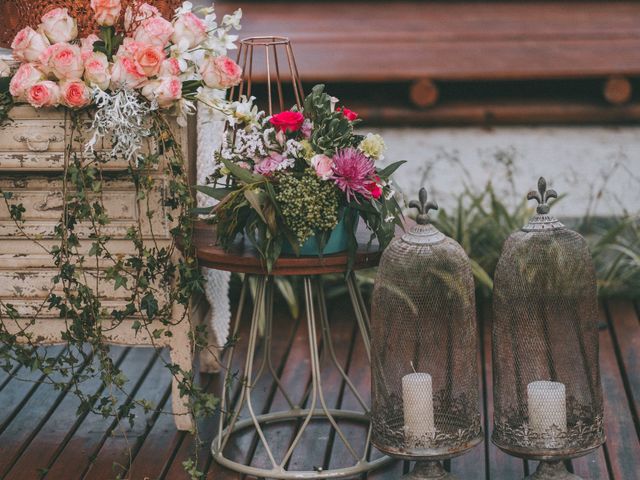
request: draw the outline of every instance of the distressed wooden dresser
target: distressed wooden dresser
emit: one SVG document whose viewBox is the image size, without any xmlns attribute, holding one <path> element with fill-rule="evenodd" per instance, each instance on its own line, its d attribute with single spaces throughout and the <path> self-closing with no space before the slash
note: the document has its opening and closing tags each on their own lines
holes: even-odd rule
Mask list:
<svg viewBox="0 0 640 480">
<path fill-rule="evenodd" d="M 0 125 L 0 190 L 12 193 L 11 203 L 22 203 L 25 208 L 24 222 L 19 226 L 11 219 L 4 201 L 0 206 L 0 298 L 6 303 L 12 304 L 26 321 L 31 318 L 37 319 L 30 329 L 40 343 L 61 343 L 62 321 L 56 312 L 40 308 L 54 286 L 51 278 L 57 273 L 52 256 L 43 249 L 60 243 L 52 235 L 63 209 L 62 181 L 65 159 L 65 147 L 71 135 L 71 120 L 64 110 L 36 110 L 28 106 L 16 106 L 10 112 L 10 120 Z M 157 170 L 147 172 L 157 180 L 149 204 L 137 199 L 134 185 L 127 173 L 127 161 L 114 159 L 106 162 L 102 199 L 107 213 L 112 220 L 103 229 L 103 233 L 112 237 L 109 243 L 110 250 L 114 255 L 133 253 L 133 243 L 125 238 L 127 230 L 131 225 L 139 225 L 145 236 L 150 238 L 151 231 L 161 246 L 170 244 L 169 224 L 156 212 L 162 202 L 164 183 L 162 164 Z M 169 348 L 171 360 L 186 371 L 192 370 L 193 350 L 190 338 L 190 323 L 185 320 L 171 327 L 171 336 L 150 337 L 149 331 L 168 328 L 159 323 L 137 332 L 131 327 L 135 317 L 117 323 L 107 316 L 103 321 L 103 329 L 109 342 L 116 344 L 165 346 Z M 172 127 L 187 159 L 190 179 L 195 178 L 195 122 L 187 128 Z M 173 408 L 177 427 L 183 431 L 192 428 L 192 420 L 188 414 L 187 399 L 179 396 L 178 381 L 174 379 L 172 393 Z M 122 307 L 129 292 L 126 288 L 113 289 L 113 282 L 104 282 L 99 292 L 103 306 L 108 309 Z M 192 306 L 192 324 L 200 320 L 206 307 L 200 302 Z M 184 316 L 184 310 L 177 305 L 172 313 L 174 323 Z M 85 238 L 81 241 L 81 249 L 89 249 L 92 240 Z M 147 208 L 157 209 L 152 221 L 147 218 Z M 21 328 L 13 322 L 4 322 L 8 330 Z M 80 152 L 83 147 L 78 143 L 73 149 Z M 28 239 L 24 235 L 38 239 L 38 243 Z M 96 270 L 92 275 L 104 275 Z M 82 225 L 79 231 L 82 238 Z"/>
</svg>

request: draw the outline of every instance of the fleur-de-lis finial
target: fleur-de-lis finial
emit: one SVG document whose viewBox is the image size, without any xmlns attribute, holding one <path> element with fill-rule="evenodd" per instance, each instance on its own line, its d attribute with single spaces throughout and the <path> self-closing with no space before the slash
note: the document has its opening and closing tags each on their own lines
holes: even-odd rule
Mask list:
<svg viewBox="0 0 640 480">
<path fill-rule="evenodd" d="M 421 188 L 419 192 L 419 201 L 414 200 L 410 201 L 409 206 L 411 208 L 416 208 L 419 212 L 417 216 L 416 220 L 419 225 L 424 225 L 429 223 L 429 218 L 428 214 L 429 210 L 437 210 L 438 206 L 436 202 L 428 200 L 428 196 L 426 188 Z"/>
<path fill-rule="evenodd" d="M 527 195 L 527 199 L 530 200 L 534 199 L 539 203 L 536 210 L 538 214 L 548 214 L 550 209 L 549 200 L 552 198 L 557 198 L 558 196 L 557 192 L 552 189 L 547 189 L 547 183 L 544 177 L 540 177 L 538 181 L 538 190 L 530 191 Z"/>
</svg>

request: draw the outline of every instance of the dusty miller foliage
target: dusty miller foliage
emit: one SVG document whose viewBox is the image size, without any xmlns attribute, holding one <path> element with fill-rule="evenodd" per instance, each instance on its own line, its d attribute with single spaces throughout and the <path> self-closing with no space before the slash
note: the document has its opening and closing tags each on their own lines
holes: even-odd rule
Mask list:
<svg viewBox="0 0 640 480">
<path fill-rule="evenodd" d="M 186 177 L 185 160 L 163 116 L 131 101 L 129 93 L 123 90 L 110 98 L 105 97 L 94 123 L 103 136 L 120 121 L 132 129 L 130 134 L 120 129 L 113 133 L 114 151 L 128 160 L 128 170 L 119 174 L 119 179 L 133 181 L 141 218 L 127 229 L 126 237 L 134 247 L 132 254 L 116 254 L 111 251 L 111 237 L 107 232 L 111 219 L 103 201 L 107 182 L 115 176 L 102 170 L 114 158 L 97 150 L 80 153 L 67 146 L 62 179 L 64 206 L 54 231 L 54 245 L 30 236 L 23 227 L 29 214 L 10 191 L 0 191 L 0 201 L 4 201 L 20 234 L 38 245 L 51 256 L 57 272 L 46 298 L 31 316 L 26 317 L 13 305 L 0 300 L 0 367 L 11 374 L 16 363 L 41 372 L 45 381 L 58 390 L 75 394 L 80 399 L 77 415 L 96 414 L 114 419 L 111 429 L 127 421 L 133 425 L 136 408 L 150 413 L 156 406 L 143 398 L 121 403 L 118 398 L 128 398 L 133 388 L 118 364 L 112 360 L 104 332 L 127 319 L 135 318 L 132 328 L 155 341 L 171 336 L 172 310 L 175 305 L 183 305 L 185 314 L 180 321 L 189 322 L 189 303 L 194 293 L 203 291 L 203 283 L 191 243 L 193 202 Z M 195 418 L 213 414 L 217 400 L 195 383 L 193 374 L 160 357 L 172 375 L 178 379 L 181 392 L 190 397 L 190 409 Z M 48 355 L 29 328 L 44 312 L 60 317 L 66 347 L 60 355 Z M 170 225 L 173 242 L 156 242 L 156 232 L 149 239 L 143 224 L 159 217 Z M 110 308 L 102 301 L 104 288 L 129 292 L 122 308 Z M 70 111 L 72 118 L 72 138 L 81 145 L 87 142 L 81 131 L 79 113 Z M 193 348 L 207 348 L 205 328 L 196 325 L 193 330 Z M 201 478 L 197 457 L 185 461 L 185 468 L 192 478 Z M 163 167 L 163 186 L 145 172 Z M 83 389 L 83 383 L 96 378 L 104 385 L 99 389 Z M 158 205 L 151 194 L 162 190 L 162 205 Z M 126 477 L 128 466 L 119 466 L 118 477 Z M 16 332 L 7 327 L 22 321 L 21 329 Z M 178 255 L 175 239 L 180 239 L 182 255 Z M 142 148 L 144 138 L 149 146 L 147 154 Z M 117 110 L 121 117 L 105 118 Z M 146 121 L 135 119 L 136 115 L 145 115 Z"/>
</svg>

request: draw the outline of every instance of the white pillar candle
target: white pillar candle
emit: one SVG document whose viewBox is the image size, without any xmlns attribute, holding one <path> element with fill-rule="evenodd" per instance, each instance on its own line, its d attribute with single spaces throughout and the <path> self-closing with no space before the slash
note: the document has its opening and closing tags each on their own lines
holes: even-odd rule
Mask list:
<svg viewBox="0 0 640 480">
<path fill-rule="evenodd" d="M 427 373 L 412 373 L 405 375 L 402 379 L 403 403 L 405 433 L 408 438 L 434 437 L 436 431 L 434 418 L 432 376 Z"/>
<path fill-rule="evenodd" d="M 531 431 L 539 435 L 549 431 L 554 426 L 560 431 L 565 432 L 567 428 L 566 397 L 566 392 L 565 385 L 559 382 L 545 381 L 535 381 L 528 384 L 527 389 L 529 421 Z M 548 447 L 552 448 L 556 446 L 555 441 L 545 442 Z"/>
</svg>

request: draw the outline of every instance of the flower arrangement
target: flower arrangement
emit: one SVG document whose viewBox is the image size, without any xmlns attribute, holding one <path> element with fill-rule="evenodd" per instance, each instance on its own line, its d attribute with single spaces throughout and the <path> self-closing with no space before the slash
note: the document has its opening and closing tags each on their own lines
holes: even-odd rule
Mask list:
<svg viewBox="0 0 640 480">
<path fill-rule="evenodd" d="M 95 117 L 94 127 L 96 134 L 88 146 L 92 147 L 100 136 L 109 132 L 117 137 L 113 143 L 121 145 L 121 153 L 134 154 L 144 131 L 142 124 L 146 114 L 158 110 L 178 116 L 178 123 L 184 125 L 188 114 L 194 112 L 194 101 L 200 100 L 215 108 L 223 109 L 224 99 L 214 91 L 224 90 L 240 82 L 242 74 L 241 68 L 225 54 L 233 47 L 237 36 L 229 34 L 232 29 L 239 29 L 241 10 L 224 16 L 220 24 L 216 23 L 213 7 L 203 9 L 205 18 L 194 15 L 190 2 L 184 2 L 171 21 L 163 18 L 157 8 L 146 3 L 127 7 L 122 22 L 118 22 L 122 10 L 120 0 L 91 0 L 90 4 L 99 35 L 93 34 L 79 39 L 77 23 L 64 8 L 56 8 L 44 14 L 37 28 L 27 27 L 17 33 L 11 45 L 14 58 L 21 64 L 7 86 L 14 103 L 27 103 L 36 108 L 63 106 L 76 111 L 92 105 L 105 111 Z M 0 74 L 9 75 L 8 66 L 4 62 L 0 66 Z M 114 132 L 113 126 L 126 125 Z"/>
<path fill-rule="evenodd" d="M 383 248 L 393 238 L 396 225 L 401 225 L 402 214 L 389 178 L 403 162 L 397 162 L 380 169 L 376 162 L 383 158 L 385 145 L 381 136 L 369 133 L 365 136 L 355 133 L 354 128 L 359 121 L 357 113 L 336 105 L 338 100 L 325 93 L 323 85 L 317 85 L 305 99 L 303 106 L 269 116 L 255 108 L 252 98 L 235 103 L 229 119 L 230 125 L 218 156 L 219 168 L 212 177 L 209 185 L 197 187 L 202 192 L 221 201 L 215 206 L 198 212 L 212 214 L 211 220 L 217 224 L 218 241 L 228 249 L 238 234 L 245 234 L 260 253 L 270 269 L 284 249 L 299 254 L 309 240 L 316 241 L 320 255 L 337 226 L 344 225 L 347 235 L 346 245 L 352 261 L 357 247 L 355 231 L 359 216 Z"/>
</svg>

